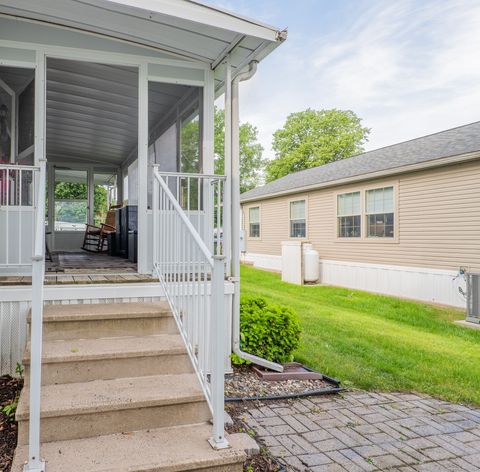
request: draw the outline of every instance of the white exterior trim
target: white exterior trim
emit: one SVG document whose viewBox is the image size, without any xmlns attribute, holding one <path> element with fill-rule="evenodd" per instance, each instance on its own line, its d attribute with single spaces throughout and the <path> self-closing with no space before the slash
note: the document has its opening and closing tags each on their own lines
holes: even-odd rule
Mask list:
<svg viewBox="0 0 480 472">
<path fill-rule="evenodd" d="M 466 306 L 465 298 L 459 293 L 459 287 L 466 292 L 465 279 L 458 276 L 458 272 L 450 270 L 392 265 L 376 264 L 360 262 L 329 260 L 320 260 L 321 283 L 387 295 L 462 308 Z M 245 253 L 241 255 L 243 262 L 252 264 L 257 268 L 275 271 L 281 271 L 282 264 L 281 256 L 252 253 Z"/>
</svg>

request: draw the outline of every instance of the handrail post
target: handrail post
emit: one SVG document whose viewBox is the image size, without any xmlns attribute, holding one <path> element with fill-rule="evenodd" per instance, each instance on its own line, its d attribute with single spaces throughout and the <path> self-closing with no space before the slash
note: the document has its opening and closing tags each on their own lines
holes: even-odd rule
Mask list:
<svg viewBox="0 0 480 472">
<path fill-rule="evenodd" d="M 211 363 L 211 386 L 213 417 L 213 436 L 209 441 L 212 447 L 216 449 L 222 449 L 230 447 L 225 435 L 224 420 L 224 366 L 226 330 L 224 274 L 224 262 L 225 256 L 213 256 L 213 268 L 211 288 L 211 350 L 212 354 Z"/>
<path fill-rule="evenodd" d="M 153 264 L 152 271 L 155 272 L 155 266 L 158 262 L 158 245 L 159 237 L 158 233 L 159 194 L 159 185 L 156 179 L 153 177 L 152 212 L 152 230 L 153 238 L 152 242 L 153 246 L 152 248 Z"/>
<path fill-rule="evenodd" d="M 45 472 L 45 462 L 40 459 L 40 416 L 42 349 L 43 311 L 44 296 L 43 292 L 45 261 L 44 255 L 45 247 L 45 202 L 46 180 L 46 164 L 42 159 L 38 173 L 36 190 L 37 194 L 36 203 L 36 224 L 34 254 L 32 258 L 32 295 L 31 318 L 31 352 L 29 404 L 29 457 L 28 462 L 24 467 L 24 472 Z"/>
</svg>

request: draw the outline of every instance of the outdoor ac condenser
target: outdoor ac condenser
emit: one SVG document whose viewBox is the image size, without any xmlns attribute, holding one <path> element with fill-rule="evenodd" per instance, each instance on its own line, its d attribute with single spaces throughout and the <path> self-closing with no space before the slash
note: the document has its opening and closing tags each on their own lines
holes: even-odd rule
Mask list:
<svg viewBox="0 0 480 472">
<path fill-rule="evenodd" d="M 467 321 L 476 323 L 480 323 L 480 273 L 466 273 L 467 291 Z"/>
</svg>

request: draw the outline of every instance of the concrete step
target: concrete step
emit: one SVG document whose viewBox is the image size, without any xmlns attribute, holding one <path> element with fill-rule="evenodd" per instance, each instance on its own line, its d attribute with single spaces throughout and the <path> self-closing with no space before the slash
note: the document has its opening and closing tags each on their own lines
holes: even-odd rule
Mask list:
<svg viewBox="0 0 480 472">
<path fill-rule="evenodd" d="M 179 374 L 177 375 L 160 375 L 109 380 L 98 380 L 87 382 L 43 386 L 41 394 L 41 438 L 42 442 L 84 438 L 123 432 L 199 423 L 207 421 L 212 417 L 196 374 Z M 16 416 L 18 423 L 18 445 L 25 445 L 28 441 L 28 389 L 24 389 L 19 400 Z"/>
<path fill-rule="evenodd" d="M 42 444 L 41 455 L 48 459 L 47 470 L 51 472 L 79 471 L 84 472 L 184 472 L 188 471 L 241 472 L 246 455 L 240 447 L 244 434 L 227 436 L 232 447 L 221 451 L 214 451 L 206 441 L 211 435 L 211 425 L 203 424 L 137 431 L 77 440 L 65 440 Z M 17 447 L 11 472 L 22 472 L 23 463 L 29 455 L 27 446 Z"/>
<path fill-rule="evenodd" d="M 193 368 L 182 339 L 179 334 L 160 334 L 158 335 L 121 337 L 111 338 L 85 339 L 44 341 L 43 345 L 42 368 L 42 385 L 73 383 L 120 378 L 147 376 L 165 374 L 193 373 Z M 26 385 L 28 383 L 30 368 L 30 343 L 26 349 L 24 361 Z"/>
<path fill-rule="evenodd" d="M 43 332 L 44 340 L 61 340 L 129 336 L 140 336 L 164 333 L 178 333 L 176 325 L 167 302 L 155 302 L 151 303 L 132 303 L 96 304 L 44 305 L 44 327 Z"/>
</svg>

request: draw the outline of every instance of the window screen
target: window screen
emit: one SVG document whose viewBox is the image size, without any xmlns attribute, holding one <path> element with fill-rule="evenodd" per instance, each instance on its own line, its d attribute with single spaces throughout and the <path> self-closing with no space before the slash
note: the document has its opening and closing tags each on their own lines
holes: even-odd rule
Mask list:
<svg viewBox="0 0 480 472">
<path fill-rule="evenodd" d="M 366 191 L 366 211 L 365 211 L 367 219 L 367 237 L 394 237 L 394 196 L 393 187 L 385 187 Z"/>
<path fill-rule="evenodd" d="M 252 237 L 260 237 L 260 211 L 259 207 L 254 207 L 249 209 L 249 236 Z"/>
<path fill-rule="evenodd" d="M 361 237 L 361 215 L 360 192 L 351 192 L 349 193 L 341 194 L 337 196 L 337 213 L 338 237 L 346 238 L 355 237 Z"/>
<path fill-rule="evenodd" d="M 296 201 L 290 202 L 290 237 L 297 238 L 301 238 L 306 237 L 306 219 L 305 204 L 305 200 Z"/>
</svg>

